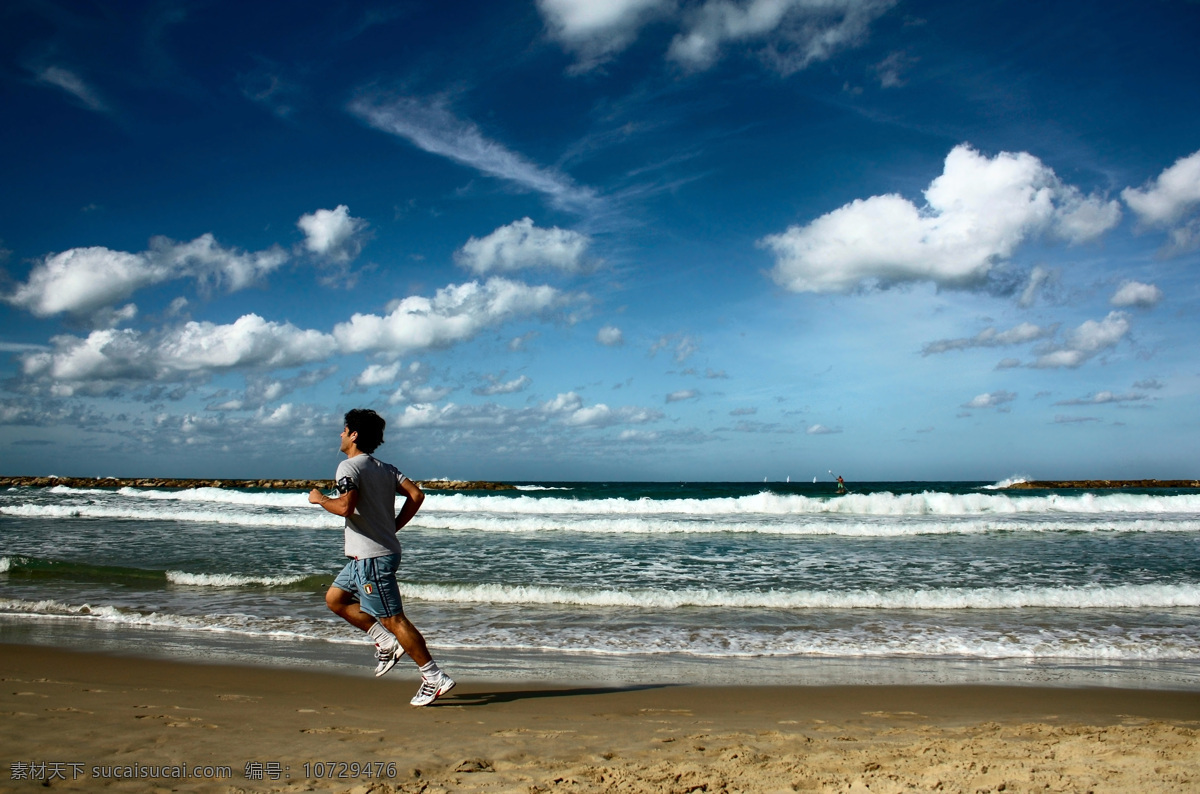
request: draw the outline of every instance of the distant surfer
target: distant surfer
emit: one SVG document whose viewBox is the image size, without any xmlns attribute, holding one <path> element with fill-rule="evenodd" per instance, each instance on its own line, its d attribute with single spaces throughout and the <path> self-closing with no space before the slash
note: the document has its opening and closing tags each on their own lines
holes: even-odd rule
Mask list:
<svg viewBox="0 0 1200 794">
<path fill-rule="evenodd" d="M 335 482 L 339 495 L 332 499 L 314 487 L 309 494 L 309 502 L 345 519 L 345 553 L 350 559 L 325 595 L 327 607 L 337 615 L 368 634 L 376 643 L 378 664 L 375 671 L 377 677 L 389 671 L 406 652 L 420 668 L 423 682 L 410 703 L 414 706 L 426 706 L 451 689 L 456 684 L 432 659 L 423 636 L 404 614 L 396 576 L 402 550 L 396 533 L 416 515 L 425 496 L 416 484 L 391 465 L 375 459 L 372 454 L 384 441 L 385 420 L 371 409 L 354 409 L 345 414 L 340 449 L 347 457 L 337 468 Z M 398 492 L 406 496 L 398 516 L 394 506 Z"/>
<path fill-rule="evenodd" d="M 839 475 L 837 478 L 836 494 L 842 494 L 846 493 L 845 483 L 843 477 Z"/>
</svg>

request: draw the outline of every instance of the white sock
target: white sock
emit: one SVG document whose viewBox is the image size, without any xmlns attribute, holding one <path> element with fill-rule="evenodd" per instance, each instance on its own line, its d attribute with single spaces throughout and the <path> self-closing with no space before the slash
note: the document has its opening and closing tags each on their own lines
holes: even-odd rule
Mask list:
<svg viewBox="0 0 1200 794">
<path fill-rule="evenodd" d="M 438 678 L 441 673 L 440 669 L 435 661 L 431 660 L 429 663 L 419 668 L 425 680 L 434 680 Z"/>
<path fill-rule="evenodd" d="M 370 637 L 374 640 L 375 644 L 383 648 L 391 647 L 397 641 L 394 635 L 385 628 L 380 622 L 375 622 L 367 632 Z"/>
</svg>

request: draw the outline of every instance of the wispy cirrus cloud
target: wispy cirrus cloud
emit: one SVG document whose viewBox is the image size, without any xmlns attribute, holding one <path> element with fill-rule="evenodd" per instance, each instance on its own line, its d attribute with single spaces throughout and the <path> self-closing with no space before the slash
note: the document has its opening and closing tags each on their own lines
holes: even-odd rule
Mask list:
<svg viewBox="0 0 1200 794">
<path fill-rule="evenodd" d="M 87 108 L 94 111 L 105 113 L 109 110 L 96 91 L 74 72 L 60 66 L 50 65 L 37 70 L 36 75 L 38 82 L 58 88 L 73 96 Z"/>
<path fill-rule="evenodd" d="M 472 393 L 481 396 L 493 396 L 517 393 L 526 389 L 533 382 L 528 376 L 523 375 L 508 381 L 502 381 L 503 373 L 496 375 L 485 375 L 488 384 L 472 389 Z"/>
<path fill-rule="evenodd" d="M 1076 406 L 1110 404 L 1116 404 L 1145 401 L 1148 395 L 1136 393 L 1119 394 L 1109 391 L 1101 391 L 1085 397 L 1058 401 L 1053 405 L 1064 406 Z"/>
<path fill-rule="evenodd" d="M 691 70 L 705 70 L 716 63 L 725 47 L 731 45 L 761 46 L 757 53 L 764 63 L 785 76 L 801 71 L 816 62 L 830 59 L 837 51 L 857 45 L 864 40 L 871 23 L 894 5 L 894 0 L 827 0 L 817 3 L 800 0 L 751 0 L 745 3 L 735 3 L 728 0 L 707 0 L 701 6 L 687 9 L 684 14 L 684 29 L 672 40 L 667 57 Z"/>
<path fill-rule="evenodd" d="M 836 52 L 859 45 L 866 37 L 871 23 L 896 4 L 894 0 L 669 0 L 538 0 L 537 5 L 547 24 L 547 34 L 576 56 L 578 61 L 567 72 L 576 74 L 596 69 L 630 46 L 643 27 L 657 21 L 678 29 L 664 57 L 691 72 L 712 68 L 729 49 L 739 48 L 754 54 L 768 67 L 785 76 L 832 57 Z"/>
<path fill-rule="evenodd" d="M 970 409 L 996 408 L 1001 411 L 1005 411 L 1009 410 L 1007 406 L 1017 398 L 1017 394 L 1004 390 L 1000 390 L 995 392 L 985 393 L 978 395 L 966 403 L 962 405 L 963 408 Z"/>
<path fill-rule="evenodd" d="M 1099 422 L 1100 418 L 1094 417 L 1080 416 L 1078 417 L 1062 415 L 1055 415 L 1053 422 L 1056 424 L 1079 424 L 1095 422 Z"/>
<path fill-rule="evenodd" d="M 922 355 L 925 356 L 972 348 L 1016 345 L 1053 336 L 1058 329 L 1058 325 L 1043 327 L 1025 322 L 1005 331 L 998 331 L 993 327 L 988 327 L 973 337 L 939 340 L 926 344 L 922 349 Z"/>
<path fill-rule="evenodd" d="M 680 402 L 694 399 L 699 396 L 699 391 L 692 389 L 674 391 L 668 394 L 665 399 L 666 403 Z"/>
<path fill-rule="evenodd" d="M 540 165 L 500 143 L 487 137 L 473 121 L 460 118 L 450 110 L 445 96 L 430 98 L 388 95 L 365 95 L 352 100 L 348 110 L 374 128 L 406 140 L 424 151 L 441 156 L 489 176 L 546 196 L 557 206 L 578 211 L 595 204 L 598 200 L 594 189 L 578 185 L 567 175 Z"/>
</svg>

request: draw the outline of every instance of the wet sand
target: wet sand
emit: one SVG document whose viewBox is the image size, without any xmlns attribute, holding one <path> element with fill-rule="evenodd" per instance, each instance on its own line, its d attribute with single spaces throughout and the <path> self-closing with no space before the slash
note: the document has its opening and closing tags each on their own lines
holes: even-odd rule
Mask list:
<svg viewBox="0 0 1200 794">
<path fill-rule="evenodd" d="M 1192 792 L 1200 789 L 1200 692 L 986 686 L 824 686 L 818 687 L 568 686 L 465 681 L 433 706 L 415 710 L 406 704 L 417 686 L 415 670 L 400 668 L 383 678 L 269 668 L 187 664 L 173 661 L 68 652 L 35 646 L 0 645 L 0 746 L 4 747 L 0 791 L 71 790 L 221 792 L 247 791 L 418 792 L 566 792 L 987 791 Z"/>
</svg>

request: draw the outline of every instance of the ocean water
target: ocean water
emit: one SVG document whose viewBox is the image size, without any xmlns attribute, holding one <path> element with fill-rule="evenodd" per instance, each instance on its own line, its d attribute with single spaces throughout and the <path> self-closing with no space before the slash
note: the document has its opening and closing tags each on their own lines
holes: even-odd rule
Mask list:
<svg viewBox="0 0 1200 794">
<path fill-rule="evenodd" d="M 1007 491 L 989 483 L 852 483 L 850 494 L 834 495 L 832 483 L 532 483 L 507 492 L 429 493 L 422 510 L 400 536 L 405 550 L 400 579 L 407 611 L 444 665 L 467 676 L 701 683 L 1021 682 L 1200 688 L 1200 491 Z M 374 662 L 370 642 L 325 609 L 322 595 L 343 563 L 341 520 L 307 503 L 306 493 L 278 491 L 91 489 L 56 488 L 0 490 L 0 642 L 28 642 L 256 664 L 321 665 L 370 671 Z"/>
</svg>

